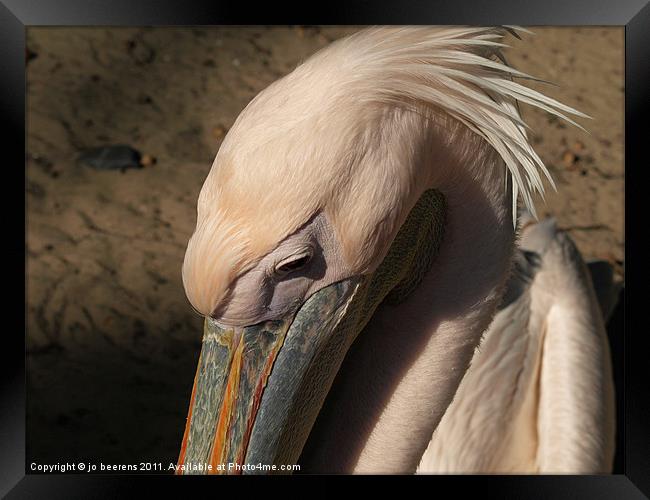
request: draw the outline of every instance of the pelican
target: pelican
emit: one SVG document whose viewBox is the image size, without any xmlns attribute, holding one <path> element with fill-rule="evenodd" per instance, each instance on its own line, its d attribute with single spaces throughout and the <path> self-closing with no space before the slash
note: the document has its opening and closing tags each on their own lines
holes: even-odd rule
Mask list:
<svg viewBox="0 0 650 500">
<path fill-rule="evenodd" d="M 613 386 L 603 315 L 587 269 L 573 242 L 550 221 L 536 222 L 533 194 L 544 194 L 544 179 L 552 185 L 552 178 L 528 140 L 519 104 L 534 106 L 576 125 L 571 116 L 587 116 L 513 80 L 532 78 L 509 66 L 502 53 L 504 35 L 520 30 L 508 27 L 382 27 L 363 30 L 329 45 L 257 95 L 240 114 L 221 145 L 198 199 L 196 228 L 188 244 L 182 270 L 184 289 L 193 308 L 205 318 L 203 340 L 176 472 L 183 474 L 287 472 L 286 465 L 300 464 L 302 473 L 416 473 L 445 472 L 604 473 L 611 470 L 613 455 Z M 525 212 L 518 222 L 518 201 Z"/>
</svg>

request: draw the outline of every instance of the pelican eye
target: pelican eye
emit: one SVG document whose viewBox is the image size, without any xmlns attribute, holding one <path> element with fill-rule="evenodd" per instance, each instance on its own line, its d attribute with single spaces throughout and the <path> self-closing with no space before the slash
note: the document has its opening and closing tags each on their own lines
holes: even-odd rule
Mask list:
<svg viewBox="0 0 650 500">
<path fill-rule="evenodd" d="M 287 258 L 279 262 L 275 267 L 275 273 L 281 276 L 285 275 L 303 268 L 311 261 L 312 257 L 312 251 L 307 251 Z"/>
</svg>

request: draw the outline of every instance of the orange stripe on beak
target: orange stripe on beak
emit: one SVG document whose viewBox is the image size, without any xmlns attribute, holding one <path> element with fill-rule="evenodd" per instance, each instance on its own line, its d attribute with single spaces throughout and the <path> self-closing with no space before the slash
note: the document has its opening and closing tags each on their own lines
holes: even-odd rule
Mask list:
<svg viewBox="0 0 650 500">
<path fill-rule="evenodd" d="M 230 425 L 232 414 L 236 406 L 241 372 L 243 347 L 244 347 L 243 336 L 240 336 L 233 358 L 220 412 L 209 462 L 213 469 L 208 474 L 219 474 L 218 467 L 223 461 L 229 451 L 228 446 L 227 436 Z"/>
<path fill-rule="evenodd" d="M 189 408 L 182 443 L 178 461 L 179 466 L 184 464 L 190 428 L 191 427 L 192 411 L 194 406 L 197 384 L 197 382 L 201 364 L 201 358 L 202 354 L 200 354 L 194 379 Z M 182 471 L 179 467 L 175 472 L 176 475 L 182 475 Z"/>
</svg>

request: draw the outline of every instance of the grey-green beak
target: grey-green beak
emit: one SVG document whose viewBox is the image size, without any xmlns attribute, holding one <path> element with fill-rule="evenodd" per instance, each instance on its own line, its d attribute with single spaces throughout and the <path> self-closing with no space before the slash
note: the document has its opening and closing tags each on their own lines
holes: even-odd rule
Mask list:
<svg viewBox="0 0 650 500">
<path fill-rule="evenodd" d="M 305 399 L 305 386 L 311 380 L 310 371 L 324 368 L 313 364 L 322 359 L 321 352 L 329 342 L 358 287 L 359 279 L 350 279 L 327 286 L 311 296 L 298 311 L 288 317 L 241 328 L 222 327 L 210 317 L 205 320 L 203 344 L 195 379 L 179 461 L 178 474 L 232 474 L 273 472 L 297 459 L 325 395 L 311 402 Z M 305 412 L 313 414 L 313 419 L 306 418 Z M 315 411 L 309 407 L 310 403 L 317 405 Z"/>
</svg>

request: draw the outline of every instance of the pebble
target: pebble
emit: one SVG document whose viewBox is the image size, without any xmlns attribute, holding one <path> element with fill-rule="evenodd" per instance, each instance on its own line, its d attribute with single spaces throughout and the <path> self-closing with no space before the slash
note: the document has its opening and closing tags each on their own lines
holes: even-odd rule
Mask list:
<svg viewBox="0 0 650 500">
<path fill-rule="evenodd" d="M 154 49 L 142 40 L 138 38 L 132 39 L 127 42 L 127 50 L 130 56 L 136 64 L 141 65 L 147 64 L 152 62 L 155 57 L 155 53 Z"/>
<path fill-rule="evenodd" d="M 131 168 L 142 168 L 141 161 L 142 157 L 140 153 L 129 145 L 110 145 L 86 150 L 79 156 L 78 161 L 92 168 L 103 170 L 125 170 Z"/>
<path fill-rule="evenodd" d="M 227 132 L 227 131 L 226 127 L 222 125 L 217 125 L 219 126 L 214 127 L 212 131 L 212 134 L 214 138 L 218 141 L 222 140 L 225 136 Z"/>
<path fill-rule="evenodd" d="M 157 163 L 157 159 L 153 156 L 148 154 L 144 154 L 146 155 L 143 155 L 140 161 L 140 165 L 144 167 L 152 166 Z"/>
<path fill-rule="evenodd" d="M 563 153 L 562 160 L 564 164 L 568 169 L 572 169 L 574 167 L 578 160 L 578 158 L 574 152 L 568 150 Z"/>
</svg>

